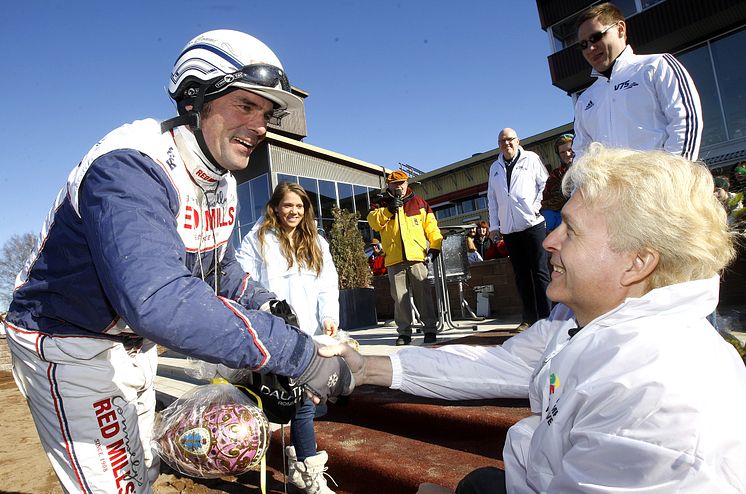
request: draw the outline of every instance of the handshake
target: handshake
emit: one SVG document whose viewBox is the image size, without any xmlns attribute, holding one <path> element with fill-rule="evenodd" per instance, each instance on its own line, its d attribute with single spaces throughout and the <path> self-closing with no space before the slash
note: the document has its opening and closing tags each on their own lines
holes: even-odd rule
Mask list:
<svg viewBox="0 0 746 494">
<path fill-rule="evenodd" d="M 306 370 L 295 380 L 296 384 L 305 386 L 308 397 L 316 404 L 323 403 L 328 400 L 333 401 L 340 396 L 349 396 L 357 385 L 366 384 L 365 368 L 366 358 L 360 354 L 347 343 L 340 343 L 329 346 L 323 346 L 316 342 L 316 352 Z"/>
</svg>

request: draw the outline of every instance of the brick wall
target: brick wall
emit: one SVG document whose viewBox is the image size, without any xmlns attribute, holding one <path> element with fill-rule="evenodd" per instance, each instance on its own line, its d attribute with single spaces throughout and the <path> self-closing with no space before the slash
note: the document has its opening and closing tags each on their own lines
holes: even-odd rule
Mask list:
<svg viewBox="0 0 746 494">
<path fill-rule="evenodd" d="M 490 301 L 491 317 L 504 318 L 520 318 L 521 312 L 521 303 L 516 291 L 511 264 L 507 258 L 503 258 L 471 264 L 469 270 L 471 278 L 463 284 L 464 297 L 473 311 L 476 312 L 477 302 L 473 286 L 494 285 L 494 293 L 490 294 Z M 374 276 L 373 283 L 376 299 L 376 309 L 379 320 L 393 319 L 393 301 L 391 297 L 388 276 Z M 457 283 L 449 283 L 448 287 L 450 304 L 453 318 L 457 319 L 461 317 L 461 309 L 459 304 L 458 287 Z"/>
</svg>

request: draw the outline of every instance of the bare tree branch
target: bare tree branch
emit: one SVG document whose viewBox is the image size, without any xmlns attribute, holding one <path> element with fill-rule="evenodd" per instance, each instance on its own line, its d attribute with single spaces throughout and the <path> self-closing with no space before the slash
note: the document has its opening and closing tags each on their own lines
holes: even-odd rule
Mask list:
<svg viewBox="0 0 746 494">
<path fill-rule="evenodd" d="M 31 233 L 25 233 L 21 235 L 14 235 L 4 244 L 0 253 L 0 309 L 8 306 L 11 300 L 17 274 L 20 272 L 33 248 L 36 236 Z"/>
</svg>

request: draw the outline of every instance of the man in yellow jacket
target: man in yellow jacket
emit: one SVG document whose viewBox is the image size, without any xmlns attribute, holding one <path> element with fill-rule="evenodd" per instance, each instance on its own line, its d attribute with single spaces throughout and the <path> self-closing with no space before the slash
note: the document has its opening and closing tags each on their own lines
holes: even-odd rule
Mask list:
<svg viewBox="0 0 746 494">
<path fill-rule="evenodd" d="M 367 219 L 372 229 L 380 233 L 383 246 L 386 256 L 386 264 L 394 305 L 394 311 L 398 334 L 397 345 L 407 345 L 411 343 L 412 327 L 412 311 L 408 292 L 410 288 L 423 325 L 424 343 L 434 343 L 436 339 L 436 325 L 437 319 L 431 294 L 426 283 L 427 271 L 426 261 L 437 257 L 440 253 L 443 238 L 437 224 L 435 216 L 427 202 L 408 188 L 408 174 L 397 169 L 386 178 L 387 188 L 380 200 L 372 204 Z"/>
</svg>

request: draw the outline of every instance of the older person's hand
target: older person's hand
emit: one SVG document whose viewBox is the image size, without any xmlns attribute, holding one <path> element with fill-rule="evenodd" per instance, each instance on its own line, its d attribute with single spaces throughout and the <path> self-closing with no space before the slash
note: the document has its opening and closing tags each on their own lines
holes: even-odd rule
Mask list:
<svg viewBox="0 0 746 494">
<path fill-rule="evenodd" d="M 318 353 L 323 357 L 327 357 L 340 356 L 344 359 L 353 375 L 356 385 L 365 384 L 366 357 L 357 352 L 349 345 L 345 343 L 341 343 L 333 346 L 323 346 L 318 349 Z"/>
<path fill-rule="evenodd" d="M 366 384 L 379 386 L 390 387 L 392 383 L 393 373 L 393 368 L 389 356 L 382 356 L 372 355 L 364 356 L 356 351 L 347 342 L 335 345 L 323 346 L 318 347 L 318 356 L 332 358 L 337 356 L 342 357 L 351 373 L 355 386 Z"/>
</svg>

